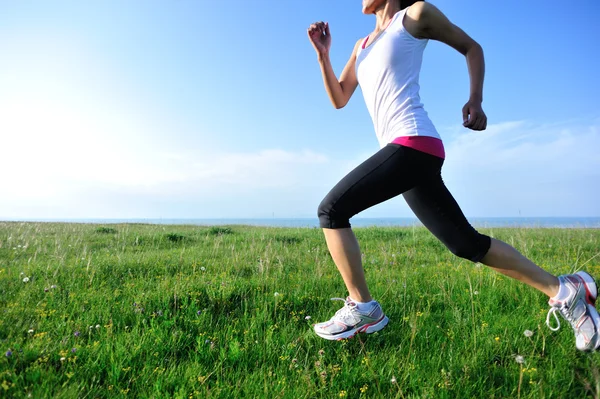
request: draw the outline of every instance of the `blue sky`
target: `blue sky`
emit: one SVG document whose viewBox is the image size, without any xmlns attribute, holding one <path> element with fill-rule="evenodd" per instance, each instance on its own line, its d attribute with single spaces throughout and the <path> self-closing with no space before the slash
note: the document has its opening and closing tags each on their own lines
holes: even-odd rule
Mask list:
<svg viewBox="0 0 600 399">
<path fill-rule="evenodd" d="M 306 29 L 315 20 L 329 21 L 333 40 L 331 55 L 336 74 L 341 73 L 356 40 L 371 32 L 375 19 L 361 13 L 361 0 L 246 1 L 144 0 L 88 2 L 74 1 L 0 1 L 0 139 L 2 143 L 0 199 L 0 218 L 161 218 L 315 217 L 318 203 L 343 176 L 380 148 L 359 89 L 345 109 L 335 110 L 329 103 Z M 467 67 L 463 56 L 441 43 L 429 42 L 421 75 L 421 96 L 446 145 L 447 157 L 442 176 L 467 216 L 600 216 L 600 79 L 599 26 L 600 2 L 589 0 L 570 5 L 554 0 L 485 2 L 438 0 L 433 3 L 484 47 L 487 68 L 483 104 L 491 125 L 485 133 L 462 129 L 461 111 L 469 92 Z M 359 217 L 405 217 L 413 215 L 400 196 L 361 213 Z"/>
</svg>

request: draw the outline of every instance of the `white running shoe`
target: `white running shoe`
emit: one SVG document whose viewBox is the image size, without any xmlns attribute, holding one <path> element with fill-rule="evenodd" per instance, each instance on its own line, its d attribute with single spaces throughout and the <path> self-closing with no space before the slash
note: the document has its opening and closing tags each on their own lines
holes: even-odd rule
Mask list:
<svg viewBox="0 0 600 399">
<path fill-rule="evenodd" d="M 546 323 L 551 330 L 556 331 L 560 328 L 560 321 L 556 314 L 559 313 L 570 323 L 574 330 L 576 339 L 576 348 L 583 351 L 592 351 L 597 349 L 600 345 L 600 337 L 598 331 L 600 324 L 600 317 L 594 305 L 597 297 L 597 287 L 593 278 L 586 272 L 580 271 L 575 274 L 559 276 L 560 284 L 567 288 L 569 292 L 568 296 L 562 300 L 558 300 L 552 297 L 548 302 L 551 307 L 548 313 Z M 558 325 L 554 329 L 550 324 L 550 315 L 554 315 Z"/>
<path fill-rule="evenodd" d="M 368 313 L 362 313 L 357 309 L 357 305 L 349 297 L 345 299 L 339 298 L 331 298 L 331 300 L 340 300 L 345 302 L 344 307 L 338 310 L 332 318 L 328 321 L 320 323 L 314 325 L 314 330 L 316 334 L 325 339 L 330 340 L 339 340 L 353 337 L 356 333 L 372 333 L 383 329 L 388 323 L 389 319 L 384 314 L 379 303 L 376 303 L 372 310 Z"/>
</svg>

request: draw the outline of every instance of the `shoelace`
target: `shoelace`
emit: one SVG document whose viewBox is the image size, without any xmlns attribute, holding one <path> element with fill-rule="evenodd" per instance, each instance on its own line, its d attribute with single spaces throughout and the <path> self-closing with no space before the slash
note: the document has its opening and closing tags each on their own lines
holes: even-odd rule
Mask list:
<svg viewBox="0 0 600 399">
<path fill-rule="evenodd" d="M 331 298 L 331 300 L 340 300 L 344 302 L 345 306 L 336 312 L 336 316 L 338 316 L 343 320 L 353 319 L 355 318 L 353 315 L 353 311 L 355 307 L 349 304 L 353 303 L 343 298 Z"/>
<path fill-rule="evenodd" d="M 556 314 L 557 312 L 561 313 L 564 318 L 576 329 L 576 322 L 569 313 L 569 308 L 565 306 L 560 306 L 558 307 L 551 307 L 547 315 L 546 323 L 549 329 L 553 331 L 558 331 L 561 326 L 559 318 Z M 557 322 L 557 327 L 553 328 L 550 324 L 550 317 L 552 314 Z"/>
<path fill-rule="evenodd" d="M 548 312 L 546 320 L 546 324 L 550 330 L 554 331 L 558 331 L 560 328 L 560 321 L 557 315 L 556 314 L 557 312 L 561 312 L 561 309 L 557 307 L 551 307 Z M 557 323 L 557 327 L 553 328 L 550 323 L 550 318 L 552 314 L 554 316 Z"/>
</svg>

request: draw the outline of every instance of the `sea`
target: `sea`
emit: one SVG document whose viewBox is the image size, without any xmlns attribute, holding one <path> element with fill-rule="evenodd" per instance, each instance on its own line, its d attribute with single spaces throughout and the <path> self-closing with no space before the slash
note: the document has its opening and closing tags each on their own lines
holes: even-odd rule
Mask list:
<svg viewBox="0 0 600 399">
<path fill-rule="evenodd" d="M 184 218 L 172 219 L 164 218 L 130 219 L 126 218 L 110 219 L 78 218 L 80 219 L 5 219 L 5 221 L 50 222 L 73 223 L 102 224 L 115 224 L 132 223 L 139 224 L 178 225 L 216 226 L 231 225 L 241 225 L 271 227 L 318 228 L 320 223 L 317 218 L 216 218 L 210 219 Z M 587 228 L 596 229 L 600 228 L 600 217 L 474 217 L 467 220 L 475 227 L 488 228 L 498 227 L 539 228 Z M 414 218 L 357 218 L 350 219 L 351 227 L 363 227 L 422 226 L 418 219 Z"/>
</svg>

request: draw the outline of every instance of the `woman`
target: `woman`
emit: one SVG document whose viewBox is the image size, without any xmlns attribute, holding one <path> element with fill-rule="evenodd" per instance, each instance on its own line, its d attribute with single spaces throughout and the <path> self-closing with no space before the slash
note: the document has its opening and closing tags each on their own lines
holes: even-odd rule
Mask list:
<svg viewBox="0 0 600 399">
<path fill-rule="evenodd" d="M 442 41 L 466 56 L 470 78 L 470 98 L 462 110 L 464 127 L 474 130 L 485 130 L 487 119 L 481 105 L 484 74 L 484 61 L 482 48 L 464 32 L 452 23 L 434 6 L 422 1 L 406 0 L 363 0 L 363 13 L 376 15 L 376 26 L 372 33 L 356 42 L 353 52 L 339 79 L 334 75 L 329 56 L 331 38 L 329 26 L 323 22 L 313 23 L 308 30 L 308 36 L 317 53 L 326 91 L 336 109 L 345 106 L 360 83 L 381 149 L 342 179 L 327 195 L 319 206 L 318 215 L 328 248 L 349 292 L 347 299 L 336 298 L 346 303 L 329 321 L 314 325 L 315 333 L 328 340 L 349 338 L 360 332 L 371 333 L 383 329 L 388 321 L 379 303 L 372 299 L 364 277 L 359 246 L 348 220 L 363 210 L 401 194 L 420 221 L 457 256 L 487 265 L 497 271 L 531 286 L 548 295 L 551 308 L 546 321 L 550 329 L 550 315 L 554 315 L 560 327 L 557 311 L 572 325 L 576 338 L 576 347 L 581 350 L 594 350 L 600 346 L 598 331 L 600 319 L 594 305 L 597 294 L 596 284 L 590 275 L 584 272 L 556 277 L 537 266 L 508 244 L 479 233 L 469 223 L 442 181 L 441 170 L 445 154 L 441 139 L 420 102 L 418 80 L 424 49 L 429 39 Z"/>
</svg>

